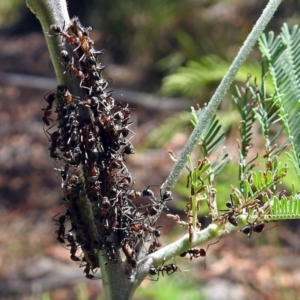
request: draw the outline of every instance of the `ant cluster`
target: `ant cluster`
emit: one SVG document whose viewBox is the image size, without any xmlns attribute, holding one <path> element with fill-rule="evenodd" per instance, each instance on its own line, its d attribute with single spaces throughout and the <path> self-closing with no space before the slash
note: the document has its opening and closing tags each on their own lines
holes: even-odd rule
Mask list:
<svg viewBox="0 0 300 300">
<path fill-rule="evenodd" d="M 129 128 L 130 109 L 120 103 L 116 102 L 112 96 L 112 91 L 106 91 L 111 80 L 101 74 L 105 67 L 98 61 L 99 56 L 103 54 L 103 50 L 98 51 L 94 49 L 92 40 L 89 36 L 91 28 L 84 28 L 77 18 L 73 18 L 67 26 L 60 27 L 52 24 L 50 28 L 54 36 L 60 36 L 65 49 L 61 53 L 61 58 L 66 70 L 78 85 L 81 95 L 74 95 L 67 86 L 61 86 L 44 97 L 48 105 L 43 110 L 44 114 L 42 118 L 44 124 L 47 128 L 45 132 L 51 144 L 49 149 L 50 155 L 60 167 L 55 169 L 59 172 L 62 181 L 63 201 L 67 211 L 57 219 L 53 218 L 58 228 L 56 232 L 58 242 L 69 247 L 72 260 L 80 263 L 88 279 L 97 278 L 93 275 L 99 266 L 99 252 L 107 258 L 104 264 L 122 262 L 122 251 L 127 262 L 134 268 L 141 256 L 154 252 L 161 245 L 158 240 L 161 233 L 154 225 L 160 213 L 166 206 L 166 201 L 173 199 L 170 191 L 161 192 L 157 198 L 149 188 L 142 191 L 133 190 L 134 181 L 125 164 L 125 156 L 134 154 L 134 148 L 128 137 L 132 132 Z M 142 197 L 146 198 L 147 204 L 139 207 L 133 202 Z M 149 242 L 151 246 L 145 251 L 140 251 L 145 242 Z M 56 113 L 57 117 L 54 122 L 51 118 L 52 113 Z"/>
</svg>

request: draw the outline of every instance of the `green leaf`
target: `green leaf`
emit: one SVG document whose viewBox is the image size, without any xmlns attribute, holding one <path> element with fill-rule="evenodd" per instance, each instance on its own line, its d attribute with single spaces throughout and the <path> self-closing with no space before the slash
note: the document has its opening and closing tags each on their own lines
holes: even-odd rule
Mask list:
<svg viewBox="0 0 300 300">
<path fill-rule="evenodd" d="M 289 30 L 287 24 L 283 24 L 280 36 L 275 37 L 273 32 L 262 36 L 259 41 L 259 47 L 268 66 L 276 92 L 277 97 L 276 104 L 278 108 L 279 116 L 284 125 L 285 131 L 290 139 L 292 155 L 290 153 L 290 159 L 296 169 L 299 179 L 300 171 L 300 120 L 299 116 L 300 112 L 300 107 L 299 103 L 300 97 L 300 80 L 299 76 L 300 72 L 300 49 L 299 45 L 300 41 L 300 31 L 298 26 L 294 26 L 292 30 Z"/>
</svg>

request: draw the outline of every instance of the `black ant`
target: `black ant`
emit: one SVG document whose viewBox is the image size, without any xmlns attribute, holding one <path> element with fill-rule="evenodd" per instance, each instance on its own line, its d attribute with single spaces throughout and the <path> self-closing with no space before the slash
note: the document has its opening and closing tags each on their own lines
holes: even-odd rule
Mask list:
<svg viewBox="0 0 300 300">
<path fill-rule="evenodd" d="M 47 131 L 46 129 L 46 134 L 48 134 L 50 136 L 49 141 L 53 143 L 54 141 L 54 143 L 58 141 L 56 140 L 58 140 L 60 136 L 60 132 L 59 131 L 55 131 L 51 133 L 50 134 L 49 129 L 51 129 L 50 127 Z"/>
<path fill-rule="evenodd" d="M 54 148 L 55 147 L 51 147 L 48 149 L 50 152 L 50 158 L 52 158 L 56 160 L 60 159 L 60 157 L 58 153 L 56 151 L 56 147 Z"/>
<path fill-rule="evenodd" d="M 167 206 L 166 208 L 166 203 L 167 201 L 171 201 L 173 199 L 172 196 L 172 192 L 169 190 L 165 190 L 162 194 L 163 187 L 161 187 L 160 190 L 160 197 L 159 197 L 155 200 L 158 200 L 155 202 L 161 206 L 160 208 L 162 209 L 165 208 L 168 210 Z"/>
<path fill-rule="evenodd" d="M 69 62 L 70 64 L 70 59 L 71 61 L 69 53 L 65 50 L 62 50 L 61 52 L 61 56 L 63 60 L 65 63 L 65 68 Z"/>
<path fill-rule="evenodd" d="M 127 195 L 128 199 L 129 199 L 133 200 L 138 199 L 142 197 L 153 197 L 154 195 L 153 191 L 149 190 L 149 187 L 146 188 L 148 189 L 143 190 L 140 192 L 133 190 L 129 190 Z M 132 181 L 132 178 L 130 177 L 125 177 L 118 183 L 123 183 L 124 186 L 124 180 L 126 184 L 129 185 Z M 127 183 L 128 181 L 128 184 Z"/>
<path fill-rule="evenodd" d="M 58 85 L 57 88 L 57 97 L 59 101 L 60 105 L 61 104 L 63 103 L 64 105 L 66 96 L 68 90 L 66 86 Z"/>
<path fill-rule="evenodd" d="M 102 278 L 99 278 L 89 273 L 92 272 L 94 273 L 91 266 L 87 263 L 83 272 L 86 273 L 86 278 L 91 280 L 100 279 Z"/>
<path fill-rule="evenodd" d="M 187 251 L 180 254 L 180 257 L 185 257 L 188 253 L 190 256 L 190 260 L 192 260 L 194 258 L 200 257 L 204 257 L 206 256 L 206 252 L 205 250 L 201 248 L 200 249 L 194 248 L 190 248 L 192 249 L 188 249 Z"/>
<path fill-rule="evenodd" d="M 51 134 L 50 135 L 51 144 L 48 150 L 50 151 L 50 157 L 55 159 L 59 159 L 60 158 L 57 152 L 56 153 L 56 149 L 58 145 L 58 140 L 60 136 L 59 132 L 55 131 L 57 132 L 55 132 Z"/>
<path fill-rule="evenodd" d="M 50 122 L 48 121 L 53 121 L 53 120 L 49 118 L 52 113 L 52 111 L 47 108 L 46 109 L 42 109 L 44 112 L 44 116 L 43 114 L 42 120 L 45 125 L 50 126 Z"/>
<path fill-rule="evenodd" d="M 233 203 L 232 197 L 231 200 L 226 202 L 226 205 L 228 209 L 227 214 L 227 218 L 229 222 L 230 223 L 234 226 L 238 226 L 237 219 L 235 216 L 235 205 Z"/>
<path fill-rule="evenodd" d="M 65 223 L 68 219 L 69 213 L 68 209 L 66 213 L 67 214 L 62 215 L 57 219 L 54 218 L 60 214 L 60 213 L 57 214 L 51 219 L 56 222 L 56 225 L 61 225 Z"/>
<path fill-rule="evenodd" d="M 204 269 L 206 269 L 206 254 L 208 250 L 211 245 L 216 244 L 219 242 L 222 237 L 222 235 L 219 240 L 213 243 L 211 243 L 208 245 L 206 250 L 205 250 L 202 248 L 199 249 L 195 248 L 188 249 L 188 250 L 184 252 L 179 255 L 181 257 L 185 257 L 188 253 L 190 256 L 190 260 L 194 259 L 192 258 L 205 257 L 204 262 Z"/>
<path fill-rule="evenodd" d="M 64 242 L 65 244 L 65 239 L 64 241 L 65 235 L 65 227 L 63 222 L 61 225 L 60 223 L 58 230 L 54 232 L 57 233 L 57 240 L 58 242 L 63 244 Z"/>
<path fill-rule="evenodd" d="M 141 191 L 141 196 L 144 197 L 154 197 L 154 192 L 148 188 L 150 187 L 148 185 L 147 189 Z"/>
<path fill-rule="evenodd" d="M 45 101 L 49 104 L 48 105 L 46 109 L 47 110 L 51 110 L 53 106 L 53 104 L 56 98 L 56 94 L 55 92 L 51 92 L 47 94 L 44 97 Z"/>
<path fill-rule="evenodd" d="M 153 216 L 154 216 L 160 211 L 158 210 L 159 208 L 156 204 L 156 206 L 149 205 L 151 206 L 148 208 L 146 208 L 146 213 L 144 214 L 148 215 L 147 214 L 152 217 Z"/>
<path fill-rule="evenodd" d="M 160 267 L 152 267 L 149 269 L 148 274 L 152 275 L 156 275 L 158 276 L 156 280 L 153 281 L 158 281 L 160 273 L 164 276 L 164 272 L 166 272 L 168 276 L 169 275 L 170 275 L 177 271 L 180 271 L 179 267 L 175 264 L 171 263 L 173 264 L 163 265 Z"/>
<path fill-rule="evenodd" d="M 67 245 L 71 247 L 70 251 L 71 257 L 70 255 L 71 260 L 75 261 L 76 262 L 81 262 L 81 259 L 80 258 L 76 256 L 77 249 L 78 247 L 76 243 L 75 239 L 72 233 L 73 232 L 69 232 L 67 235 L 67 241 L 70 243 Z"/>
<path fill-rule="evenodd" d="M 250 239 L 251 236 L 253 231 L 254 232 L 258 233 L 262 232 L 265 226 L 265 224 L 264 223 L 254 224 L 254 223 L 252 224 L 248 222 L 247 221 L 248 225 L 244 227 L 244 228 L 240 230 L 242 233 L 247 234 Z"/>
<path fill-rule="evenodd" d="M 169 201 L 173 199 L 172 196 L 172 192 L 170 190 L 166 190 L 162 195 L 162 193 L 160 194 L 161 198 L 162 201 L 164 202 Z"/>
</svg>

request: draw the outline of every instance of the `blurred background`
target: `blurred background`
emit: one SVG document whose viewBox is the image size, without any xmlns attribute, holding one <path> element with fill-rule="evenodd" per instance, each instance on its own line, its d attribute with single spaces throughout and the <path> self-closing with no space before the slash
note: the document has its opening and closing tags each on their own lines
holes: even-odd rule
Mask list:
<svg viewBox="0 0 300 300">
<path fill-rule="evenodd" d="M 168 155 L 168 149 L 178 154 L 184 145 L 192 129 L 189 112 L 191 107 L 208 101 L 267 2 L 260 0 L 247 1 L 241 0 L 167 0 L 135 1 L 73 0 L 68 3 L 70 16 L 78 16 L 84 26 L 92 26 L 91 36 L 94 40 L 96 49 L 105 49 L 105 54 L 100 58 L 107 67 L 104 74 L 113 79 L 111 87 L 114 91 L 114 98 L 131 106 L 134 136 L 132 140 L 136 153 L 128 159 L 128 168 L 136 179 L 136 189 L 141 190 L 151 186 L 157 193 L 173 164 Z M 0 246 L 0 299 L 103 299 L 101 280 L 87 280 L 81 267 L 69 259 L 69 252 L 56 241 L 54 216 L 64 210 L 60 205 L 62 197 L 60 176 L 54 172 L 55 164 L 49 157 L 48 151 L 49 143 L 43 129 L 41 109 L 47 106 L 43 96 L 55 88 L 57 83 L 39 22 L 26 6 L 23 0 L 0 1 Z M 205 271 L 203 259 L 176 258 L 176 262 L 182 271 L 169 276 L 160 277 L 158 282 L 145 280 L 136 293 L 135 299 L 273 299 L 297 299 L 300 291 L 300 257 L 299 222 L 280 222 L 274 229 L 272 224 L 267 224 L 267 229 L 259 235 L 255 233 L 250 238 L 238 232 L 224 237 L 216 244 L 210 246 L 207 256 Z M 233 158 L 237 157 L 238 118 L 229 93 L 219 110 L 219 116 L 227 136 L 227 150 Z M 293 26 L 299 22 L 300 0 L 291 0 L 281 5 L 267 29 L 278 33 L 284 21 Z M 224 203 L 228 199 L 230 184 L 237 184 L 238 177 L 236 159 L 218 179 L 219 201 Z M 187 202 L 186 173 L 176 188 L 173 202 L 168 205 L 171 213 L 178 214 L 184 219 L 183 210 Z M 245 82 L 248 73 L 260 79 L 260 53 L 255 49 L 237 76 L 237 85 Z M 163 236 L 160 241 L 163 245 L 181 236 L 185 232 L 163 215 L 157 224 L 162 226 Z M 261 145 L 258 130 L 254 135 L 255 151 L 259 153 Z M 200 216 L 203 227 L 208 224 L 207 211 L 203 211 Z M 289 191 L 292 180 L 290 176 L 283 184 L 282 189 Z"/>
</svg>

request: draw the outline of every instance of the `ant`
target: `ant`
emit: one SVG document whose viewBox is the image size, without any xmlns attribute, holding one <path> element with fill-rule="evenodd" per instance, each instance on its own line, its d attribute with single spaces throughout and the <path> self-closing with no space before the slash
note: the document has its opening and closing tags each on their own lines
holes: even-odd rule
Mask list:
<svg viewBox="0 0 300 300">
<path fill-rule="evenodd" d="M 78 62 L 85 68 L 92 69 L 96 70 L 96 71 L 100 72 L 105 69 L 105 66 L 100 66 L 100 65 L 97 61 L 96 57 L 103 54 L 105 50 L 96 51 L 92 46 L 91 40 L 89 40 L 88 48 L 86 42 L 85 43 L 81 49 L 83 53 Z M 103 91 L 103 87 L 102 89 L 99 85 L 96 87 L 92 87 L 95 88 L 94 93 L 100 95 Z M 75 51 L 79 48 L 77 46 L 77 48 L 73 50 Z"/>
<path fill-rule="evenodd" d="M 146 231 L 151 234 L 153 234 L 155 238 L 159 238 L 161 235 L 161 231 L 157 230 L 157 228 L 161 227 L 163 226 L 161 226 L 154 228 L 149 226 L 149 225 L 144 224 L 140 227 L 145 231 Z"/>
<path fill-rule="evenodd" d="M 98 279 L 102 279 L 100 278 L 99 278 L 91 274 L 90 273 L 90 272 L 94 273 L 90 265 L 87 263 L 83 272 L 86 273 L 86 278 L 91 280 Z"/>
<path fill-rule="evenodd" d="M 253 231 L 254 232 L 258 233 L 262 232 L 265 226 L 265 224 L 264 223 L 254 224 L 254 223 L 252 224 L 248 222 L 247 221 L 248 225 L 244 227 L 244 228 L 240 230 L 242 233 L 247 234 L 250 239 L 251 236 Z"/>
<path fill-rule="evenodd" d="M 148 254 L 150 254 L 156 251 L 156 248 L 158 248 L 162 246 L 160 242 L 159 244 L 159 242 L 155 240 L 156 241 L 153 241 L 149 247 L 148 252 Z"/>
<path fill-rule="evenodd" d="M 72 51 L 76 52 L 80 47 L 81 49 L 84 53 L 87 53 L 90 49 L 92 42 L 88 37 L 89 31 L 93 29 L 90 27 L 86 28 L 86 29 L 82 26 L 77 17 L 75 17 L 71 20 L 72 22 L 73 23 L 69 26 L 68 30 L 71 30 L 78 38 L 80 42 L 79 46 Z"/>
<path fill-rule="evenodd" d="M 190 260 L 192 260 L 194 258 L 200 257 L 204 257 L 206 256 L 206 252 L 205 250 L 201 248 L 200 249 L 194 248 L 190 248 L 192 249 L 188 249 L 187 251 L 180 254 L 180 257 L 185 257 L 188 253 L 190 256 Z"/>
<path fill-rule="evenodd" d="M 64 32 L 63 31 L 60 27 L 54 24 L 50 26 L 50 28 L 55 34 L 55 36 L 59 35 L 67 41 L 68 43 L 73 44 L 79 44 L 79 42 L 78 38 L 73 35 L 70 35 Z"/>
<path fill-rule="evenodd" d="M 151 216 L 152 217 L 156 215 L 159 211 L 159 207 L 157 206 L 153 206 L 151 204 L 149 208 L 146 208 L 146 212 L 143 214 Z"/>
<path fill-rule="evenodd" d="M 81 84 L 85 78 L 85 77 L 84 73 L 80 70 L 74 67 L 74 60 L 72 57 L 72 61 L 69 60 L 67 65 L 66 68 L 67 70 L 68 68 L 69 72 L 77 78 L 81 80 L 81 81 L 80 85 Z M 67 51 L 63 51 L 61 52 L 65 52 Z M 69 59 L 69 57 L 67 58 Z"/>
<path fill-rule="evenodd" d="M 156 280 L 153 281 L 158 281 L 160 273 L 164 276 L 164 272 L 166 272 L 168 276 L 169 275 L 170 275 L 177 271 L 180 271 L 179 267 L 175 264 L 171 263 L 173 264 L 164 265 L 164 264 L 160 267 L 151 267 L 148 272 L 148 274 L 152 275 L 156 275 L 158 276 Z"/>
<path fill-rule="evenodd" d="M 59 103 L 60 105 L 65 103 L 65 100 L 67 93 L 68 90 L 66 86 L 58 85 L 57 88 L 57 98 L 59 101 Z"/>
<path fill-rule="evenodd" d="M 230 223 L 234 226 L 238 226 L 237 219 L 235 216 L 235 206 L 233 202 L 232 197 L 231 197 L 230 201 L 227 201 L 226 203 L 227 209 L 228 207 L 227 214 L 227 218 L 229 222 Z"/>
<path fill-rule="evenodd" d="M 48 106 L 46 109 L 42 109 L 44 112 L 44 116 L 43 114 L 42 120 L 45 125 L 50 126 L 50 122 L 48 121 L 53 121 L 53 120 L 49 118 L 52 113 L 52 111 L 48 109 Z"/>
<path fill-rule="evenodd" d="M 88 171 L 88 180 L 92 182 L 93 182 L 97 181 L 100 173 L 99 167 L 98 169 L 96 166 L 91 166 Z"/>
<path fill-rule="evenodd" d="M 110 200 L 109 202 L 108 197 L 104 196 L 106 197 L 103 197 L 101 205 L 99 204 L 98 204 L 100 208 L 100 211 L 102 215 L 106 215 L 108 212 L 108 211 L 111 207 Z"/>
<path fill-rule="evenodd" d="M 59 229 L 56 231 L 54 232 L 57 233 L 57 241 L 60 243 L 64 244 L 65 242 L 64 237 L 65 239 L 65 228 L 64 223 L 60 223 L 62 224 L 59 224 Z"/>
<path fill-rule="evenodd" d="M 68 172 L 70 167 L 71 166 L 67 163 L 61 168 L 54 168 L 55 171 L 60 172 L 60 176 L 62 181 L 61 187 L 63 188 L 65 183 L 69 176 Z"/>
<path fill-rule="evenodd" d="M 172 196 L 172 192 L 168 190 L 167 190 L 163 193 L 164 194 L 160 193 L 161 199 L 163 202 L 169 201 L 173 199 Z"/>
<path fill-rule="evenodd" d="M 51 145 L 50 146 L 48 150 L 50 151 L 50 157 L 55 159 L 59 159 L 60 158 L 57 152 L 56 153 L 56 149 L 58 146 L 58 141 L 60 137 L 60 133 L 57 131 L 56 131 L 51 134 L 47 131 L 46 131 L 50 136 Z"/>
<path fill-rule="evenodd" d="M 70 251 L 71 257 L 70 255 L 71 260 L 75 261 L 76 262 L 81 262 L 81 259 L 75 255 L 77 251 L 78 246 L 77 245 L 74 237 L 72 233 L 73 232 L 69 232 L 67 235 L 67 239 L 69 243 L 68 247 L 69 246 L 71 247 Z"/>
<path fill-rule="evenodd" d="M 56 143 L 60 136 L 61 135 L 59 131 L 55 131 L 51 133 L 48 131 L 53 127 L 51 126 L 52 127 L 45 131 L 47 137 L 49 138 L 49 142 L 54 143 Z M 50 139 L 49 137 L 50 135 Z"/>
<path fill-rule="evenodd" d="M 137 265 L 136 255 L 134 250 L 127 244 L 129 243 L 125 243 L 122 245 L 122 249 L 127 259 L 128 263 L 130 263 L 133 268 L 135 268 Z"/>
<path fill-rule="evenodd" d="M 192 261 L 193 258 L 204 257 L 205 257 L 204 262 L 204 269 L 206 269 L 206 254 L 208 250 L 211 245 L 216 244 L 219 242 L 222 237 L 222 235 L 219 240 L 213 243 L 210 243 L 207 247 L 207 249 L 205 250 L 202 248 L 199 249 L 195 248 L 188 249 L 188 250 L 184 252 L 179 255 L 181 257 L 185 257 L 188 253 L 190 256 L 190 260 Z"/>
<path fill-rule="evenodd" d="M 66 66 L 70 61 L 71 60 L 69 54 L 66 50 L 62 50 L 61 52 L 61 56 L 63 60 L 65 63 L 65 68 Z"/>
<path fill-rule="evenodd" d="M 138 199 L 142 197 L 154 197 L 154 195 L 153 191 L 149 189 L 149 185 L 145 190 L 143 190 L 140 192 L 134 190 L 130 190 L 127 196 L 129 200 L 130 199 L 133 200 Z M 132 183 L 128 181 L 128 184 Z M 125 178 L 127 178 L 126 176 Z"/>
<path fill-rule="evenodd" d="M 170 190 L 166 190 L 163 192 L 162 193 L 163 187 L 164 186 L 161 186 L 160 191 L 160 197 L 156 198 L 156 203 L 157 203 L 162 207 L 160 207 L 161 209 L 165 208 L 168 210 L 167 206 L 166 208 L 166 204 L 167 201 L 171 201 L 173 199 L 172 196 L 172 192 Z"/>
<path fill-rule="evenodd" d="M 60 214 L 60 213 L 57 214 L 51 219 L 56 222 L 56 225 L 61 225 L 65 223 L 68 219 L 69 213 L 68 209 L 66 213 L 67 214 L 62 215 L 57 219 L 54 218 Z"/>
<path fill-rule="evenodd" d="M 56 98 L 56 94 L 55 92 L 51 92 L 47 94 L 44 97 L 45 101 L 49 104 L 48 105 L 46 109 L 47 110 L 51 110 L 53 106 L 53 104 Z"/>
<path fill-rule="evenodd" d="M 50 152 L 50 158 L 52 158 L 57 161 L 59 158 L 60 160 L 60 157 L 58 153 L 56 151 L 56 147 L 54 148 L 55 147 L 51 147 L 48 149 Z"/>
<path fill-rule="evenodd" d="M 154 193 L 153 191 L 149 189 L 149 185 L 146 189 L 141 191 L 141 197 L 154 197 Z"/>
</svg>

